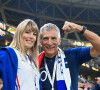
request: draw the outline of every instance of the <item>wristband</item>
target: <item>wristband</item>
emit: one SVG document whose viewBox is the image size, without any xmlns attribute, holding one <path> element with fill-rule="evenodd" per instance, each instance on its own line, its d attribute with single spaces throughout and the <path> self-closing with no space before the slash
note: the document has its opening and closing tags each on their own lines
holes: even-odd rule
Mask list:
<svg viewBox="0 0 100 90">
<path fill-rule="evenodd" d="M 83 26 L 83 28 L 80 32 L 80 34 L 83 34 L 87 28 L 88 27 Z"/>
</svg>

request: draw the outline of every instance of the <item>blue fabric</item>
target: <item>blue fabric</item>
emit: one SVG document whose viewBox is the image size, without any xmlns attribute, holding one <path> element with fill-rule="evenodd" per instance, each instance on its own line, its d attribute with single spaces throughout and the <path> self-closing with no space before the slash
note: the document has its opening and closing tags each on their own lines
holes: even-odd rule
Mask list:
<svg viewBox="0 0 100 90">
<path fill-rule="evenodd" d="M 58 90 L 67 90 L 65 83 L 65 81 L 64 80 L 61 80 L 57 81 L 57 84 Z"/>
<path fill-rule="evenodd" d="M 72 84 L 73 90 L 78 90 L 78 77 L 81 65 L 82 65 L 82 63 L 86 62 L 92 59 L 92 57 L 90 55 L 90 47 L 80 47 L 76 48 L 70 49 L 64 51 L 66 57 L 68 62 L 70 72 Z"/>
<path fill-rule="evenodd" d="M 91 90 L 96 90 L 94 85 Z"/>
<path fill-rule="evenodd" d="M 91 90 L 100 90 L 100 84 L 97 84 L 93 86 Z"/>
<path fill-rule="evenodd" d="M 42 90 L 41 78 L 40 78 L 39 82 L 40 90 Z"/>
<path fill-rule="evenodd" d="M 100 90 L 100 84 L 96 84 L 95 86 L 95 90 Z"/>
<path fill-rule="evenodd" d="M 0 36 L 0 40 L 2 38 L 1 34 Z"/>
<path fill-rule="evenodd" d="M 15 52 L 12 48 L 8 47 L 6 48 L 0 48 L 0 77 L 3 81 L 3 90 L 15 90 L 16 81 L 17 69 L 18 65 L 18 61 L 17 56 Z M 12 61 L 11 63 L 10 56 L 9 55 L 10 53 L 12 60 Z M 9 52 L 9 54 L 7 53 Z"/>
</svg>

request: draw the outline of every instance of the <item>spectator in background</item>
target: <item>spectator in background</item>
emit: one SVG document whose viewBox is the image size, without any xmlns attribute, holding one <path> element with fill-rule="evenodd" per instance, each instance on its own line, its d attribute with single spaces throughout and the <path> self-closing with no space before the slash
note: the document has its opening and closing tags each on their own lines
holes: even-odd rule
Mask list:
<svg viewBox="0 0 100 90">
<path fill-rule="evenodd" d="M 85 81 L 84 86 L 84 90 L 88 90 L 88 85 L 87 81 Z"/>
<path fill-rule="evenodd" d="M 100 77 L 97 77 L 95 80 L 96 84 L 92 87 L 92 90 L 100 90 Z"/>
<path fill-rule="evenodd" d="M 0 40 L 2 37 L 3 36 L 5 35 L 5 32 L 0 29 Z"/>
<path fill-rule="evenodd" d="M 80 87 L 80 88 L 77 89 L 79 90 L 84 90 L 84 89 Z"/>
</svg>

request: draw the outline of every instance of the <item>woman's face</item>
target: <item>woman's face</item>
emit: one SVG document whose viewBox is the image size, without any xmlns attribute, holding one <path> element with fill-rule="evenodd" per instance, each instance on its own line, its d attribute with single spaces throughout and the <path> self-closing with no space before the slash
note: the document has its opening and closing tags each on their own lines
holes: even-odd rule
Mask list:
<svg viewBox="0 0 100 90">
<path fill-rule="evenodd" d="M 26 29 L 23 34 L 23 42 L 21 43 L 23 43 L 26 50 L 27 50 L 33 47 L 35 42 L 36 42 L 37 33 L 36 33 L 29 29 Z"/>
</svg>

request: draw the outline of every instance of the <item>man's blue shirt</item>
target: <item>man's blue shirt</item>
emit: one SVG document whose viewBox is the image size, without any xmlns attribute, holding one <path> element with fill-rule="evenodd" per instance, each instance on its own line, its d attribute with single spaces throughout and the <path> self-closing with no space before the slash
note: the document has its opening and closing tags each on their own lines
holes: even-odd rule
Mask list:
<svg viewBox="0 0 100 90">
<path fill-rule="evenodd" d="M 78 77 L 81 65 L 85 62 L 86 62 L 92 59 L 92 57 L 90 55 L 90 47 L 77 47 L 79 48 L 75 48 L 64 50 L 65 55 L 68 62 L 70 73 L 72 84 L 73 90 L 78 90 Z M 49 82 L 48 78 L 44 81 L 46 82 L 42 82 L 43 89 L 44 88 L 46 89 L 44 90 L 48 90 L 49 89 L 45 87 L 51 86 L 49 85 L 51 84 L 47 82 Z M 43 59 L 42 61 L 40 69 L 40 73 L 41 72 L 44 70 L 44 71 L 46 70 L 42 68 L 45 66 L 43 65 L 44 61 Z M 40 77 L 43 78 L 45 79 L 46 76 L 44 75 Z M 53 62 L 52 61 L 51 67 L 53 72 L 53 67 L 52 69 L 53 65 L 52 66 Z M 58 82 L 54 82 L 54 83 L 57 87 L 56 83 Z"/>
<path fill-rule="evenodd" d="M 90 47 L 79 47 L 77 48 L 69 49 L 64 51 L 65 54 L 68 62 L 70 72 L 72 84 L 73 90 L 78 90 L 78 77 L 81 65 L 85 62 L 86 62 L 92 59 L 92 57 L 90 55 Z"/>
</svg>

